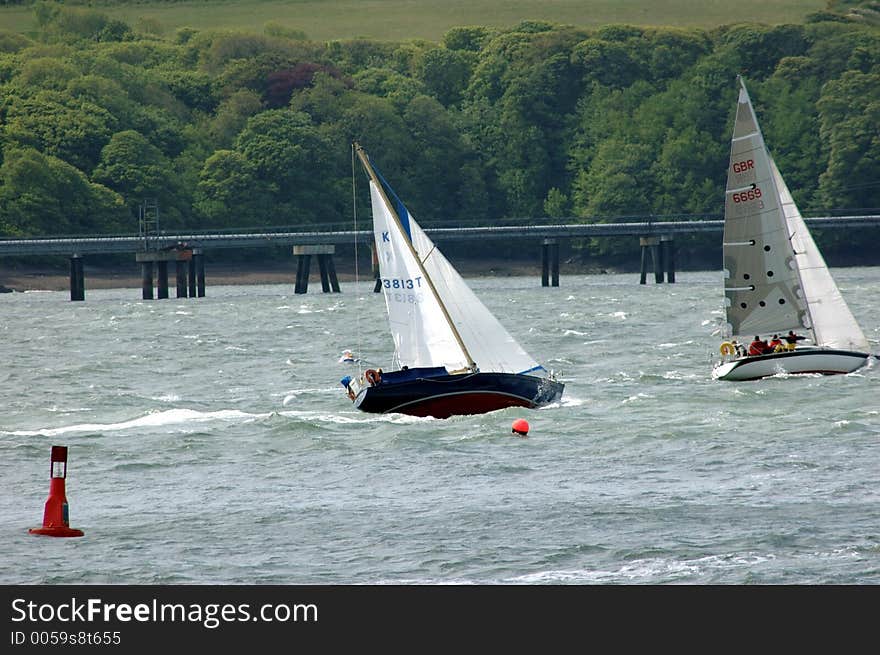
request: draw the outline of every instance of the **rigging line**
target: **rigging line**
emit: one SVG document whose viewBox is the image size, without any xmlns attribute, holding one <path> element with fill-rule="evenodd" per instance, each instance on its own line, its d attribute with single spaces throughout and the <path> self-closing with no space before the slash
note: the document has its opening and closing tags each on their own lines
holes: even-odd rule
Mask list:
<svg viewBox="0 0 880 655">
<path fill-rule="evenodd" d="M 363 370 L 362 343 L 362 333 L 360 327 L 360 313 L 357 309 L 357 297 L 360 291 L 359 276 L 358 249 L 358 240 L 357 235 L 358 231 L 357 208 L 356 177 L 356 156 L 353 144 L 351 150 L 352 190 L 352 195 L 354 243 L 355 277 L 355 299 L 356 321 L 356 336 L 355 346 L 357 355 L 355 357 L 359 372 Z"/>
<path fill-rule="evenodd" d="M 425 257 L 421 259 L 422 263 L 424 264 L 424 263 L 433 252 L 436 248 L 436 245 L 433 245 L 431 249 L 429 251 L 425 256 Z"/>
</svg>

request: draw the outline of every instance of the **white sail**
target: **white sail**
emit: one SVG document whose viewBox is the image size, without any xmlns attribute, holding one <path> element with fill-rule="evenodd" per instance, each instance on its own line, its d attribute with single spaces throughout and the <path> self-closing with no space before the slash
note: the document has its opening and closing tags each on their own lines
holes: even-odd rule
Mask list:
<svg viewBox="0 0 880 655">
<path fill-rule="evenodd" d="M 520 373 L 543 370 L 481 302 L 399 201 L 394 209 L 390 208 L 377 185 L 371 180 L 370 184 L 375 239 L 390 328 L 395 344 L 397 364 L 411 367 L 444 366 L 451 372 L 469 370 L 475 365 L 481 371 Z"/>
<path fill-rule="evenodd" d="M 391 210 L 386 204 L 375 183 L 371 179 L 370 186 L 375 240 L 390 329 L 395 346 L 395 357 L 400 364 L 415 367 L 449 366 L 450 370 L 468 367 L 466 356 L 450 328 L 437 299 L 433 294 L 421 269 L 411 253 L 407 236 L 401 232 Z"/>
<path fill-rule="evenodd" d="M 723 246 L 725 276 L 726 313 L 729 335 L 749 339 L 753 336 L 809 330 L 816 346 L 867 349 L 867 342 L 837 288 L 766 146 L 745 86 L 740 79 L 739 96 L 731 147 L 725 203 L 725 218 Z"/>
<path fill-rule="evenodd" d="M 867 352 L 869 348 L 867 340 L 840 292 L 797 207 L 772 157 L 770 163 L 779 194 L 784 215 L 786 219 L 810 317 L 816 345 L 827 347 Z"/>
</svg>

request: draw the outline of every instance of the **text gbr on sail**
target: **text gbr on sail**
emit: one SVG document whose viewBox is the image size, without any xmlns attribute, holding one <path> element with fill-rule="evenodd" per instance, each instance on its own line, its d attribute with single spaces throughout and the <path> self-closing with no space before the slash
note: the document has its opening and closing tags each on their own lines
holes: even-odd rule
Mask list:
<svg viewBox="0 0 880 655">
<path fill-rule="evenodd" d="M 750 159 L 745 161 L 739 162 L 734 162 L 732 166 L 734 173 L 742 173 L 754 168 L 754 160 Z"/>
</svg>

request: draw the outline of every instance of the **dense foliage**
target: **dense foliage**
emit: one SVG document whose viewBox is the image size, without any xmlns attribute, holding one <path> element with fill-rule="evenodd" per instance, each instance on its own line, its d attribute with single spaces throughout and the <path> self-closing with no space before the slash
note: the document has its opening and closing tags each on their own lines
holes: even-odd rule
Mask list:
<svg viewBox="0 0 880 655">
<path fill-rule="evenodd" d="M 649 216 L 720 216 L 738 73 L 745 76 L 769 146 L 804 212 L 858 212 L 880 207 L 880 30 L 831 10 L 815 14 L 805 25 L 736 24 L 709 31 L 610 25 L 594 31 L 532 21 L 502 31 L 470 26 L 449 30 L 442 43 L 347 41 L 316 43 L 296 34 L 209 33 L 186 28 L 165 40 L 83 7 L 44 3 L 35 5 L 40 31 L 34 38 L 0 31 L 0 235 L 135 233 L 139 209 L 148 198 L 159 205 L 163 229 L 205 230 L 275 226 L 306 228 L 350 227 L 353 214 L 351 142 L 360 141 L 423 225 L 445 225 L 562 218 L 590 222 Z M 609 240 L 585 245 L 593 254 L 612 255 L 625 246 Z M 357 178 L 358 207 L 367 207 L 363 177 Z M 846 236 L 836 235 L 837 246 L 846 247 Z"/>
</svg>

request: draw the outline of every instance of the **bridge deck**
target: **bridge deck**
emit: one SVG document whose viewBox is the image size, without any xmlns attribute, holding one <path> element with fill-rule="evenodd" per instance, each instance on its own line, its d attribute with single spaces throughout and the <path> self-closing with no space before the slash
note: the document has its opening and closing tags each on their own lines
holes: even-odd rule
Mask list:
<svg viewBox="0 0 880 655">
<path fill-rule="evenodd" d="M 165 234 L 147 239 L 142 236 L 94 236 L 0 239 L 0 256 L 132 253 L 173 247 L 179 243 L 191 248 L 217 249 L 326 244 L 345 245 L 355 242 L 370 243 L 373 237 L 372 230 L 312 231 L 278 231 L 261 232 Z M 426 233 L 437 241 L 501 239 L 585 238 L 619 236 L 666 236 L 721 232 L 723 228 L 723 220 L 695 220 L 691 221 L 652 221 L 584 224 L 578 223 L 540 225 L 509 225 L 447 228 L 425 228 Z M 880 226 L 880 215 L 805 218 L 810 229 L 836 229 Z"/>
</svg>

